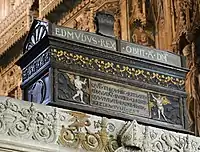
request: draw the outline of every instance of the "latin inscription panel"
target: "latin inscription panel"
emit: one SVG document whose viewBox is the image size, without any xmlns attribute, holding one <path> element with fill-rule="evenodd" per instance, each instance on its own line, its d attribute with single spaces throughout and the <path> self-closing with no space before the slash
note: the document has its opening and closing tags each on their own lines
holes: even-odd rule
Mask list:
<svg viewBox="0 0 200 152">
<path fill-rule="evenodd" d="M 103 37 L 89 32 L 79 31 L 81 30 L 76 30 L 69 28 L 60 27 L 56 26 L 53 26 L 52 30 L 52 34 L 56 36 L 70 40 L 72 40 L 81 43 L 97 47 L 114 51 L 116 51 L 116 40 L 111 38 Z"/>
<path fill-rule="evenodd" d="M 169 52 L 159 50 L 153 49 L 155 48 L 150 48 L 138 45 L 132 43 L 128 43 L 124 41 L 121 41 L 121 51 L 122 53 L 137 57 L 148 59 L 153 61 L 157 61 L 158 62 L 167 64 L 176 66 L 181 67 L 181 60 L 180 56 L 174 54 Z"/>
<path fill-rule="evenodd" d="M 134 115 L 149 117 L 148 102 L 148 96 L 146 92 L 139 91 L 125 87 L 117 86 L 119 85 L 114 85 L 98 81 L 91 80 L 90 82 L 91 88 L 91 105 L 99 107 L 105 108 L 116 111 L 129 114 Z"/>
</svg>

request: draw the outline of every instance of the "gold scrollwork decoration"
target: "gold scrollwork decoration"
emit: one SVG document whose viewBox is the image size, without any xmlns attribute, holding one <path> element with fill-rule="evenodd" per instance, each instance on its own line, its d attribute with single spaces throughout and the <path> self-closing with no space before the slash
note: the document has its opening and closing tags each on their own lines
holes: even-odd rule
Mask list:
<svg viewBox="0 0 200 152">
<path fill-rule="evenodd" d="M 58 141 L 59 144 L 65 147 L 78 148 L 82 148 L 87 151 L 99 152 L 103 150 L 106 146 L 108 142 L 107 143 L 108 136 L 107 138 L 106 123 L 103 117 L 102 120 L 101 125 L 101 129 L 99 131 L 91 132 L 86 126 L 81 125 L 81 124 L 81 122 L 86 122 L 86 120 L 89 121 L 88 116 L 81 113 L 72 113 L 72 120 L 74 120 L 74 122 L 72 124 L 78 123 L 79 127 L 80 125 L 82 126 L 80 127 L 85 129 L 80 130 L 79 128 L 75 128 L 70 125 L 68 127 L 62 126 L 62 129 L 61 129 Z M 79 117 L 81 118 L 77 118 L 77 116 Z"/>
<path fill-rule="evenodd" d="M 75 65 L 79 67 L 97 71 L 104 73 L 106 73 L 112 75 L 116 75 L 122 77 L 127 77 L 125 78 L 141 81 L 152 84 L 159 85 L 165 87 L 182 90 L 184 90 L 184 87 L 185 83 L 184 79 L 171 76 L 165 74 L 161 74 L 159 73 L 146 70 L 133 67 L 121 64 L 117 64 L 110 61 L 107 61 L 103 59 L 94 58 L 72 53 L 70 53 L 66 51 L 61 50 L 53 49 L 51 55 L 56 61 L 62 62 L 68 64 Z"/>
</svg>

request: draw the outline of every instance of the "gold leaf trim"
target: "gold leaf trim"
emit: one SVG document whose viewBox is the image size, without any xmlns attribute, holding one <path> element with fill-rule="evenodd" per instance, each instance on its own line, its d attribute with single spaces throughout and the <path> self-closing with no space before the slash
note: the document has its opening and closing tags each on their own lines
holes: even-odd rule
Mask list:
<svg viewBox="0 0 200 152">
<path fill-rule="evenodd" d="M 184 91 L 185 84 L 185 80 L 180 78 L 175 77 L 150 71 L 129 66 L 101 59 L 90 57 L 85 56 L 77 54 L 71 53 L 61 50 L 53 49 L 51 53 L 52 57 L 57 61 L 64 63 L 68 65 L 75 65 L 79 67 L 104 73 L 111 75 L 113 75 L 123 77 L 130 79 L 139 81 L 151 84 L 180 90 Z"/>
</svg>

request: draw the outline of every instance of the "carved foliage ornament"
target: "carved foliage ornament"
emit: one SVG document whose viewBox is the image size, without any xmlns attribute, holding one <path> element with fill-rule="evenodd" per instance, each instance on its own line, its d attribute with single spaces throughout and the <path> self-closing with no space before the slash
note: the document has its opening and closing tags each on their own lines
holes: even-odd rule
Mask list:
<svg viewBox="0 0 200 152">
<path fill-rule="evenodd" d="M 39 105 L 4 97 L 0 97 L 0 135 L 6 135 L 11 136 L 17 139 L 26 139 L 29 141 L 27 142 L 36 141 L 49 143 L 49 146 L 60 146 L 77 148 L 81 151 L 108 152 L 175 152 L 200 152 L 200 138 L 192 135 L 188 135 L 148 126 L 138 124 L 135 120 L 132 122 L 125 122 L 120 120 L 110 119 L 89 115 L 79 112 L 72 111 Z M 57 138 L 57 132 L 59 132 L 58 141 Z M 61 123 L 64 127 L 60 128 Z"/>
<path fill-rule="evenodd" d="M 81 30 L 88 31 L 89 33 L 90 29 L 90 23 L 89 25 L 90 21 L 90 17 L 89 19 L 90 12 L 88 11 L 83 11 L 83 12 L 79 18 L 74 20 L 74 23 L 73 28 L 75 28 Z"/>
<path fill-rule="evenodd" d="M 199 151 L 200 145 L 197 139 L 189 135 L 185 135 L 168 131 L 156 128 L 145 126 L 139 125 L 136 121 L 130 122 L 125 123 L 123 127 L 119 130 L 119 133 L 115 136 L 111 136 L 111 131 L 108 129 L 109 119 L 107 123 L 104 118 L 99 122 L 94 123 L 90 121 L 90 117 L 82 113 L 72 112 L 73 118 L 73 122 L 67 127 L 62 127 L 60 134 L 58 143 L 63 146 L 77 148 L 82 148 L 87 151 L 92 151 L 99 152 L 97 151 L 114 152 L 164 152 L 164 151 L 168 152 L 172 152 L 176 151 L 181 152 L 195 152 Z M 102 128 L 98 131 L 90 131 L 89 128 L 93 124 Z"/>
<path fill-rule="evenodd" d="M 124 125 L 119 133 L 119 138 L 121 141 L 121 146 L 114 152 L 176 152 L 195 152 L 199 151 L 200 145 L 200 143 L 189 135 L 182 135 L 178 133 L 171 132 L 160 129 L 156 129 L 152 127 L 144 126 L 140 125 L 135 121 L 132 122 L 128 122 Z"/>
<path fill-rule="evenodd" d="M 12 99 L 8 98 L 5 102 L 1 102 L 0 105 L 0 134 L 6 134 L 10 136 L 19 137 L 26 139 L 33 139 L 38 141 L 42 141 L 47 143 L 51 143 L 55 141 L 56 135 L 55 129 L 56 121 L 56 114 L 55 112 L 49 113 L 44 113 L 41 111 L 37 110 L 37 109 L 33 104 L 28 108 L 22 108 L 18 105 L 16 103 L 12 102 Z"/>
<path fill-rule="evenodd" d="M 63 19 L 60 20 L 58 24 L 59 25 L 64 25 L 62 26 L 66 25 L 65 26 L 69 24 L 67 23 L 71 24 L 69 23 L 74 21 L 71 20 L 76 20 L 77 15 L 81 13 L 79 12 L 85 11 L 85 7 L 86 7 L 90 4 L 90 0 L 84 0 L 83 2 L 82 0 L 80 4 L 79 4 L 74 8 L 73 9 L 70 13 L 68 11 L 66 14 Z"/>
<path fill-rule="evenodd" d="M 20 20 L 14 25 L 12 26 L 8 26 L 11 28 L 5 28 L 1 34 L 0 32 L 0 54 L 7 50 L 9 48 L 23 36 L 25 35 L 27 31 L 27 27 L 29 24 L 27 21 L 27 14 L 22 15 L 24 16 L 20 16 Z"/>
<path fill-rule="evenodd" d="M 122 145 L 122 147 L 132 147 L 133 149 L 142 150 L 143 144 L 143 137 L 144 139 L 142 132 L 142 131 L 136 121 L 135 120 L 132 122 L 127 122 L 127 124 L 123 127 L 118 136 L 120 137 Z M 122 148 L 120 148 L 115 152 L 120 152 Z"/>
</svg>

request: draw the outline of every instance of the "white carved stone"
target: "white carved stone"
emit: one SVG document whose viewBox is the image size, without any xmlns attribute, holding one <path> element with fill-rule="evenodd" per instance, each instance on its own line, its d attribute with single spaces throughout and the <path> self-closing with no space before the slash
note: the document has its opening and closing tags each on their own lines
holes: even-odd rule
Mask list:
<svg viewBox="0 0 200 152">
<path fill-rule="evenodd" d="M 12 151 L 41 152 L 82 152 L 86 151 L 103 152 L 200 152 L 200 138 L 195 136 L 166 130 L 138 124 L 137 121 L 127 122 L 120 120 L 104 118 L 75 111 L 36 104 L 7 97 L 0 96 L 0 152 L 9 152 L 11 148 Z"/>
</svg>

